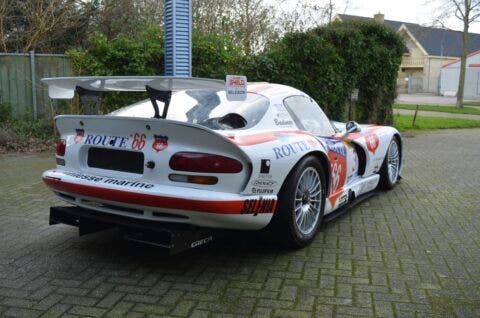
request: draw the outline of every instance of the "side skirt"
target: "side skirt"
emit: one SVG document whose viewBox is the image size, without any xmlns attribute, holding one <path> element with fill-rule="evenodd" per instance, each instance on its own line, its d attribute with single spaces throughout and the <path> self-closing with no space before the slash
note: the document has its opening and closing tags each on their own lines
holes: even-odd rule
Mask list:
<svg viewBox="0 0 480 318">
<path fill-rule="evenodd" d="M 378 194 L 378 192 L 376 191 L 373 191 L 366 193 L 359 196 L 352 201 L 346 204 L 334 211 L 324 216 L 323 222 L 329 222 L 343 215 L 350 209 L 354 207 L 360 203 Z"/>
</svg>

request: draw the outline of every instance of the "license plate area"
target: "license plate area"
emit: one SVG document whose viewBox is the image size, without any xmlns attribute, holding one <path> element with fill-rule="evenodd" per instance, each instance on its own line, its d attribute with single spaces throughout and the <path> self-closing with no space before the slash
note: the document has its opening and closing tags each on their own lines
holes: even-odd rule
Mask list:
<svg viewBox="0 0 480 318">
<path fill-rule="evenodd" d="M 143 174 L 144 170 L 144 154 L 140 152 L 103 148 L 92 147 L 88 151 L 88 156 L 87 163 L 89 167 L 110 170 L 139 174 Z"/>
</svg>

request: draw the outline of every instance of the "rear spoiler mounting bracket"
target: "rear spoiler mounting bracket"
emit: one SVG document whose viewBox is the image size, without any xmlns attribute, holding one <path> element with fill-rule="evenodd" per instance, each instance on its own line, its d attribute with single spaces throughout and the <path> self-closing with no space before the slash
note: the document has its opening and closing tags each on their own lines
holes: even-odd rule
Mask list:
<svg viewBox="0 0 480 318">
<path fill-rule="evenodd" d="M 148 93 L 150 99 L 154 108 L 154 118 L 160 118 L 165 119 L 167 115 L 171 99 L 172 91 L 158 90 L 153 88 L 148 85 L 146 85 L 146 90 Z M 164 104 L 162 115 L 160 116 L 158 104 L 158 101 L 163 102 Z"/>
</svg>

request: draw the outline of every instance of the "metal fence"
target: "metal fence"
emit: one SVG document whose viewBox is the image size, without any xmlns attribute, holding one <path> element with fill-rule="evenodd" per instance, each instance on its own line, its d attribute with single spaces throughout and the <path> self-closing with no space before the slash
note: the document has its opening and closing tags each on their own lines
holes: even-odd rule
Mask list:
<svg viewBox="0 0 480 318">
<path fill-rule="evenodd" d="M 403 80 L 397 80 L 397 92 L 403 94 L 416 94 L 421 93 L 440 94 L 440 76 L 423 77 L 425 76 L 410 76 Z"/>
<path fill-rule="evenodd" d="M 45 77 L 72 76 L 72 71 L 68 57 L 60 54 L 39 54 L 32 52 L 28 53 L 0 53 L 0 102 L 10 104 L 12 108 L 12 114 L 16 117 L 20 117 L 26 114 L 31 114 L 35 120 L 40 116 L 51 113 L 51 109 L 55 107 L 57 103 L 48 98 L 47 86 L 41 83 L 40 79 Z"/>
</svg>

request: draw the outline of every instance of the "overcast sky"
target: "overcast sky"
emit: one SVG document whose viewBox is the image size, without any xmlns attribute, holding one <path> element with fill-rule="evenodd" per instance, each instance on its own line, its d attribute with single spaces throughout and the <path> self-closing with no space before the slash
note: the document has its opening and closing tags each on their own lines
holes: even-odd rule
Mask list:
<svg viewBox="0 0 480 318">
<path fill-rule="evenodd" d="M 343 13 L 368 17 L 373 17 L 373 15 L 379 12 L 385 14 L 385 19 L 392 20 L 416 23 L 428 26 L 432 26 L 433 22 L 438 14 L 439 3 L 450 0 L 367 0 L 334 0 L 335 6 L 335 13 Z M 322 6 L 326 4 L 327 0 L 266 0 L 267 3 L 276 4 L 281 1 L 281 6 L 288 11 L 288 8 L 294 7 L 300 1 Z M 446 22 L 446 26 L 451 29 L 462 31 L 463 27 L 462 22 L 453 17 Z M 480 23 L 473 23 L 470 28 L 470 32 L 476 33 L 480 33 Z"/>
<path fill-rule="evenodd" d="M 438 1 L 418 0 L 384 0 L 370 1 L 352 0 L 347 6 L 346 14 L 350 14 L 371 17 L 376 13 L 381 12 L 385 15 L 385 19 L 392 20 L 410 22 L 426 25 L 432 25 L 436 15 L 435 13 L 438 9 Z M 461 31 L 463 27 L 462 23 L 454 17 L 447 22 L 447 26 L 452 29 Z M 475 23 L 470 28 L 470 32 L 480 33 L 480 23 Z M 341 10 L 345 10 L 342 6 Z"/>
<path fill-rule="evenodd" d="M 362 16 L 371 17 L 376 13 L 380 12 L 385 14 L 385 19 L 392 20 L 410 22 L 425 25 L 432 25 L 432 23 L 435 19 L 435 12 L 438 7 L 438 2 L 423 0 L 379 0 L 373 1 L 351 0 L 346 7 L 346 14 L 358 15 Z M 452 29 L 461 31 L 463 27 L 459 20 L 454 18 L 448 21 L 447 26 Z M 480 33 L 480 23 L 475 23 L 470 27 L 470 32 Z M 336 13 L 342 13 L 345 8 L 345 0 L 342 2 L 338 1 L 337 7 L 340 11 Z"/>
</svg>

